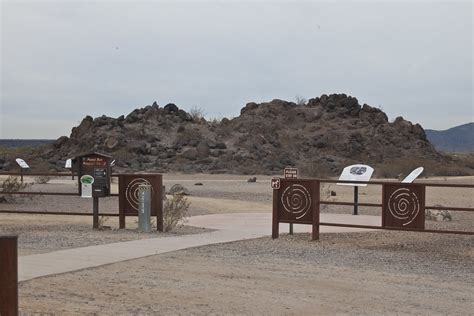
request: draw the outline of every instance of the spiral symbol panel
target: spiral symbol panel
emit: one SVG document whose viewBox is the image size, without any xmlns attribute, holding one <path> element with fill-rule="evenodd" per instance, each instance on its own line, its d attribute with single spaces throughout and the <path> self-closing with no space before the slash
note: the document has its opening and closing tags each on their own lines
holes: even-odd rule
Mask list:
<svg viewBox="0 0 474 316">
<path fill-rule="evenodd" d="M 138 190 L 140 185 L 151 185 L 150 181 L 147 180 L 143 178 L 136 178 L 131 181 L 128 184 L 125 191 L 125 196 L 130 206 L 137 211 L 138 211 L 139 194 L 139 190 Z M 152 190 L 153 192 L 153 188 L 152 186 Z"/>
<path fill-rule="evenodd" d="M 418 215 L 421 209 L 420 202 L 417 196 L 414 192 L 407 188 L 401 188 L 394 191 L 390 196 L 388 200 L 388 209 L 391 215 L 395 218 L 401 221 L 403 227 L 408 225 L 414 221 Z"/>
<path fill-rule="evenodd" d="M 311 197 L 310 193 L 307 188 L 302 185 L 298 184 L 292 184 L 285 189 L 281 196 L 281 202 L 284 210 L 288 213 L 294 215 L 297 219 L 301 219 L 307 214 L 310 209 L 311 205 Z"/>
</svg>

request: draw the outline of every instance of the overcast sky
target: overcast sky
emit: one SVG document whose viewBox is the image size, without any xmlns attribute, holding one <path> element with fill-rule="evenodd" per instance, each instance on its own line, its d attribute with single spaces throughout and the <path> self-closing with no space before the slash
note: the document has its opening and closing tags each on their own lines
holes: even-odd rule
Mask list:
<svg viewBox="0 0 474 316">
<path fill-rule="evenodd" d="M 473 89 L 473 1 L 455 2 L 413 1 L 381 2 L 329 1 L 321 2 L 281 1 L 244 2 L 240 1 L 140 2 L 132 1 L 1 1 L 1 81 L 0 138 L 55 138 L 65 135 L 87 115 L 116 117 L 157 101 L 161 107 L 171 102 L 187 110 L 198 106 L 210 117 L 236 116 L 246 103 L 267 101 L 276 98 L 295 101 L 296 95 L 308 99 L 326 93 L 345 93 L 358 98 L 359 102 L 382 108 L 391 119 L 401 116 L 426 128 L 444 129 L 474 120 Z"/>
</svg>

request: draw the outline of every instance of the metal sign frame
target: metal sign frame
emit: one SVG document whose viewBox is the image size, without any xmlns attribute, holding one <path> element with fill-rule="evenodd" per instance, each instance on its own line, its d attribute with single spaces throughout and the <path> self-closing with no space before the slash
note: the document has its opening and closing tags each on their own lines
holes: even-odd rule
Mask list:
<svg viewBox="0 0 474 316">
<path fill-rule="evenodd" d="M 278 238 L 279 232 L 279 223 L 302 224 L 307 224 L 312 225 L 312 240 L 319 240 L 319 218 L 320 210 L 319 206 L 320 186 L 318 180 L 304 179 L 280 179 L 280 189 L 273 189 L 273 209 L 272 232 L 272 238 Z"/>
<path fill-rule="evenodd" d="M 139 189 L 140 185 L 151 185 L 152 189 L 151 196 L 151 215 L 157 217 L 157 231 L 163 231 L 163 182 L 161 174 L 119 174 L 119 227 L 124 229 L 126 225 L 125 220 L 126 216 L 138 216 L 139 204 Z"/>
</svg>

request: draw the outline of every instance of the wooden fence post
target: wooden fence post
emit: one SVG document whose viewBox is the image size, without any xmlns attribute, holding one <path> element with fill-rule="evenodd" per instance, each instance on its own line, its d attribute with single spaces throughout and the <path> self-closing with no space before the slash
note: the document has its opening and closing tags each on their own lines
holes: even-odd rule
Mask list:
<svg viewBox="0 0 474 316">
<path fill-rule="evenodd" d="M 5 316 L 14 316 L 18 315 L 18 263 L 17 242 L 18 236 L 14 235 L 0 235 L 0 315 Z"/>
</svg>

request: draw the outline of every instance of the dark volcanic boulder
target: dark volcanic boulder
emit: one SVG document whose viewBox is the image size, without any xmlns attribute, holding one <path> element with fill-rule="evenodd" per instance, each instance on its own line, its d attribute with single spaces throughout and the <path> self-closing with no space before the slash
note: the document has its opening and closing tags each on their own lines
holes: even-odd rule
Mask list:
<svg viewBox="0 0 474 316">
<path fill-rule="evenodd" d="M 178 112 L 179 108 L 174 104 L 172 103 L 167 104 L 164 108 L 165 112 L 167 113 L 171 113 Z"/>
</svg>

